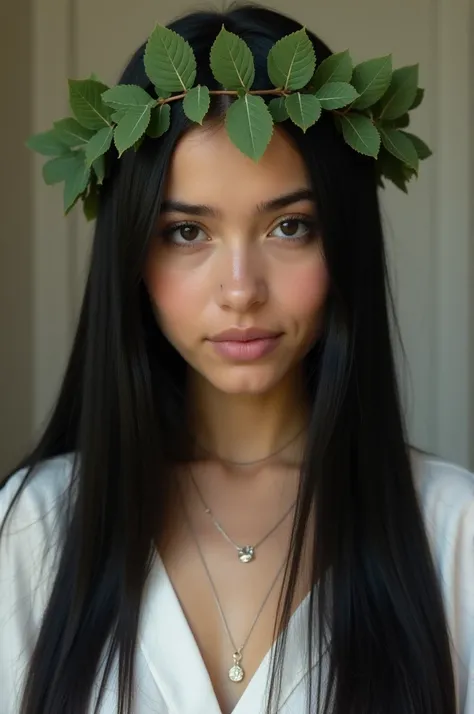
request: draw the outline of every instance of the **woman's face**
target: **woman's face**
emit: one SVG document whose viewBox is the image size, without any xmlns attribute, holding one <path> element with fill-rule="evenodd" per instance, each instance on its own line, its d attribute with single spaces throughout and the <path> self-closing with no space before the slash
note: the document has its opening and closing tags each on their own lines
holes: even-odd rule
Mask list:
<svg viewBox="0 0 474 714">
<path fill-rule="evenodd" d="M 303 160 L 289 138 L 280 128 L 276 128 L 269 146 L 258 163 L 245 156 L 231 142 L 224 127 L 194 127 L 177 145 L 168 176 L 163 207 L 147 258 L 144 277 L 159 325 L 168 339 L 193 369 L 216 388 L 227 393 L 263 394 L 274 388 L 298 366 L 320 333 L 329 281 L 321 243 L 317 212 Z M 273 336 L 258 341 L 235 344 L 235 338 L 220 343 L 213 340 L 215 336 L 232 328 L 254 328 L 271 332 Z"/>
</svg>

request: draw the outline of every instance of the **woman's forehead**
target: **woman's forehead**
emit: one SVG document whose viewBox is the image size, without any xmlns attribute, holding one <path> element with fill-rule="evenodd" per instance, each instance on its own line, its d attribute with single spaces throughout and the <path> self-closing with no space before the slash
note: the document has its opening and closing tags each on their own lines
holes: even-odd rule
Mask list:
<svg viewBox="0 0 474 714">
<path fill-rule="evenodd" d="M 177 144 L 171 163 L 166 183 L 165 199 L 195 204 L 211 205 L 217 208 L 231 204 L 257 205 L 295 191 L 311 188 L 306 166 L 301 155 L 288 135 L 278 128 L 275 129 L 269 145 L 263 157 L 257 162 L 244 155 L 230 140 L 223 125 L 199 127 L 188 132 Z"/>
</svg>

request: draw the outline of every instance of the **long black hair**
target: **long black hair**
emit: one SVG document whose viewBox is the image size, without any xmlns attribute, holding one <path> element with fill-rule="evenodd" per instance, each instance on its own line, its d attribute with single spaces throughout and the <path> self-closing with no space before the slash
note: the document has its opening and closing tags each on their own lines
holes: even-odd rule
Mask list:
<svg viewBox="0 0 474 714">
<path fill-rule="evenodd" d="M 304 134 L 289 122 L 281 125 L 292 135 L 306 163 L 317 200 L 330 279 L 323 334 L 304 362 L 312 411 L 287 569 L 287 587 L 282 589 L 278 621 L 280 637 L 272 661 L 269 706 L 278 696 L 286 642 L 285 627 L 289 618 L 302 547 L 314 507 L 312 582 L 319 587 L 309 600 L 308 642 L 310 649 L 330 618 L 330 638 L 318 644 L 329 665 L 324 704 L 326 714 L 455 714 L 455 690 L 447 624 L 441 594 L 417 498 L 395 367 L 390 317 L 396 317 L 389 283 L 373 159 L 358 155 L 343 142 L 331 118 L 325 116 Z M 39 442 L 17 468 L 29 467 L 22 483 L 23 488 L 44 459 L 74 453 L 73 478 L 58 568 L 26 678 L 21 714 L 86 714 L 102 656 L 106 652 L 103 686 L 115 659 L 119 664 L 118 714 L 133 713 L 134 654 L 141 601 L 156 542 L 164 526 L 170 492 L 170 471 L 184 445 L 180 427 L 185 399 L 186 364 L 159 330 L 142 278 L 145 256 L 158 217 L 165 178 L 176 142 L 190 126 L 178 102 L 172 103 L 171 129 L 159 140 L 145 140 L 137 152 L 127 151 L 120 161 L 110 152 L 82 306 L 70 357 L 54 410 Z M 209 67 L 209 50 L 222 25 L 246 40 L 257 64 L 254 88 L 269 88 L 265 59 L 271 46 L 281 37 L 301 28 L 299 23 L 279 13 L 254 5 L 232 6 L 225 12 L 194 12 L 168 25 L 190 42 L 198 62 L 197 82 L 218 89 Z M 120 82 L 138 84 L 154 92 L 144 72 L 142 45 L 128 64 Z M 309 32 L 319 62 L 330 54 L 329 47 Z M 321 711 L 314 704 L 309 677 L 309 712 Z M 216 98 L 212 111 L 217 117 L 222 107 Z M 319 675 L 318 702 L 323 692 Z"/>
</svg>

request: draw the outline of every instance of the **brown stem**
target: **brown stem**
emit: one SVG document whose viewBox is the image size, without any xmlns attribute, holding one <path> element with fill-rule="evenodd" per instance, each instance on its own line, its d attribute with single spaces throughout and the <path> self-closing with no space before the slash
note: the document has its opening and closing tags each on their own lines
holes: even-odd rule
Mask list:
<svg viewBox="0 0 474 714">
<path fill-rule="evenodd" d="M 246 93 L 254 95 L 272 95 L 285 96 L 289 93 L 282 88 L 273 88 L 275 89 L 259 90 L 251 90 Z M 157 99 L 157 105 L 160 105 L 181 99 L 186 96 L 187 92 L 184 92 L 174 96 L 164 99 Z M 210 90 L 210 95 L 228 95 L 237 96 L 238 92 L 235 90 Z"/>
</svg>

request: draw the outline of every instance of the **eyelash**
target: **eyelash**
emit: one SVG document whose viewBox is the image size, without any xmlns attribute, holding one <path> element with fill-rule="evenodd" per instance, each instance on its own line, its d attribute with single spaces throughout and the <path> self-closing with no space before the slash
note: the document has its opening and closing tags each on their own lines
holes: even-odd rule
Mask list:
<svg viewBox="0 0 474 714">
<path fill-rule="evenodd" d="M 283 241 L 302 244 L 306 243 L 318 233 L 320 229 L 319 222 L 315 219 L 311 219 L 306 215 L 296 214 L 292 214 L 285 217 L 277 224 L 273 230 L 275 230 L 285 222 L 293 221 L 297 221 L 305 226 L 308 231 L 303 235 L 295 238 L 290 236 L 279 239 Z M 167 242 L 178 248 L 189 249 L 201 244 L 197 241 L 192 241 L 180 243 L 174 243 L 169 239 L 173 233 L 183 227 L 195 227 L 204 232 L 203 228 L 198 223 L 191 221 L 182 221 L 170 225 L 161 232 L 161 237 Z"/>
</svg>

